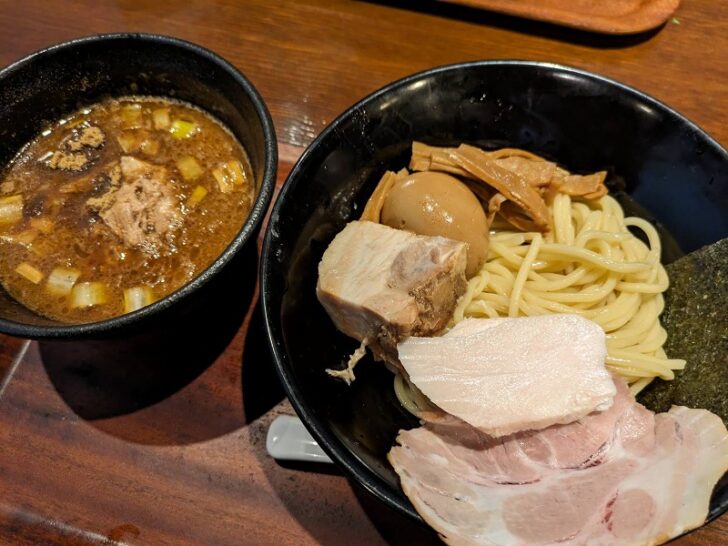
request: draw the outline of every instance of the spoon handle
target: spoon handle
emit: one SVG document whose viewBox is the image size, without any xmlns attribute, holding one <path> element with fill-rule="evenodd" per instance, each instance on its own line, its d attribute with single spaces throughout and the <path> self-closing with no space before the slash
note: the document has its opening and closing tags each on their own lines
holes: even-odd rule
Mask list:
<svg viewBox="0 0 728 546">
<path fill-rule="evenodd" d="M 269 455 L 278 460 L 286 460 L 325 463 L 332 463 L 331 459 L 325 454 L 316 441 L 308 432 L 298 417 L 286 415 L 282 415 L 275 418 L 268 430 L 266 441 L 266 448 Z"/>
</svg>

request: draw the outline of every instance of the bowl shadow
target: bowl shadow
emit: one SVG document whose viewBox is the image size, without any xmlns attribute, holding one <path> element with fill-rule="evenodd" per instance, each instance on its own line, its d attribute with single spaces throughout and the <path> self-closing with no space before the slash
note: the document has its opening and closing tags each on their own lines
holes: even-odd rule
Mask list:
<svg viewBox="0 0 728 546">
<path fill-rule="evenodd" d="M 408 546 L 414 544 L 421 546 L 437 546 L 443 544 L 434 530 L 426 525 L 416 521 L 391 508 L 380 501 L 373 495 L 365 491 L 357 484 L 348 480 L 360 505 L 370 520 L 387 543 L 393 546 Z"/>
<path fill-rule="evenodd" d="M 245 420 L 249 423 L 261 417 L 285 398 L 285 393 L 278 377 L 272 355 L 269 348 L 260 304 L 256 304 L 252 311 L 243 348 L 242 377 L 241 387 L 242 391 L 242 398 Z"/>
<path fill-rule="evenodd" d="M 353 503 L 346 502 L 339 506 L 331 506 L 332 517 L 353 518 L 351 525 L 355 528 L 362 527 L 360 510 L 369 521 L 373 529 L 365 532 L 369 538 L 378 535 L 383 540 L 375 542 L 395 546 L 407 546 L 414 544 L 421 546 L 434 546 L 442 544 L 436 532 L 425 524 L 403 514 L 386 505 L 355 482 L 347 478 L 337 464 L 288 461 L 273 461 L 264 447 L 266 434 L 271 418 L 266 418 L 253 425 L 261 439 L 254 454 L 260 461 L 271 487 L 276 493 L 276 497 L 285 504 L 287 512 L 301 524 L 315 539 L 317 543 L 326 546 L 337 546 L 343 542 L 340 536 L 333 536 L 330 528 L 317 522 L 318 517 L 311 514 L 321 499 L 311 504 L 302 501 L 301 494 L 297 492 L 297 484 L 305 483 L 309 487 L 320 480 L 324 482 L 332 477 L 337 477 L 345 480 L 344 489 L 350 489 L 354 499 Z M 291 412 L 289 410 L 276 408 L 274 414 Z M 350 543 L 358 544 L 349 537 Z M 326 497 L 326 492 L 322 490 L 322 495 Z M 311 493 L 302 496 L 307 498 Z"/>
<path fill-rule="evenodd" d="M 257 251 L 254 239 L 220 272 L 220 276 L 191 295 L 188 303 L 147 329 L 121 338 L 94 339 L 69 341 L 47 340 L 38 342 L 43 365 L 53 385 L 66 404 L 80 417 L 106 433 L 141 444 L 182 444 L 202 441 L 223 435 L 244 425 L 245 421 L 241 400 L 216 400 L 210 389 L 223 382 L 231 367 L 239 374 L 237 358 L 223 354 L 234 339 L 256 299 Z M 231 406 L 232 411 L 221 411 L 220 404 Z"/>
</svg>

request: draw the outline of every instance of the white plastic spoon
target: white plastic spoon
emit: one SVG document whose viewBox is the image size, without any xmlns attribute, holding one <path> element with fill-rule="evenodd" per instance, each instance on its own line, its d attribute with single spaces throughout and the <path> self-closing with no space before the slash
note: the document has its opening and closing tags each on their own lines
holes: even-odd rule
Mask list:
<svg viewBox="0 0 728 546">
<path fill-rule="evenodd" d="M 266 448 L 269 455 L 278 460 L 286 460 L 325 463 L 332 463 L 331 459 L 325 454 L 316 441 L 308 432 L 298 417 L 286 415 L 282 415 L 275 418 L 268 430 L 266 441 Z"/>
</svg>

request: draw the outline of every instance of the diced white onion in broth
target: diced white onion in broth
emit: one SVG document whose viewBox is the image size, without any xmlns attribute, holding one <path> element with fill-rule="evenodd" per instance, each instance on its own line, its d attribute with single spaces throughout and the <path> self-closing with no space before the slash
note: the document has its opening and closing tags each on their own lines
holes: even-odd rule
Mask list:
<svg viewBox="0 0 728 546">
<path fill-rule="evenodd" d="M 42 233 L 47 234 L 53 232 L 54 223 L 51 219 L 47 218 L 32 218 L 30 221 L 30 225 L 35 229 Z"/>
<path fill-rule="evenodd" d="M 218 183 L 219 188 L 222 193 L 229 193 L 233 191 L 235 186 L 242 186 L 246 181 L 246 176 L 241 163 L 236 160 L 233 160 L 221 163 L 214 169 L 212 171 L 213 176 Z"/>
<path fill-rule="evenodd" d="M 23 200 L 22 195 L 14 195 L 3 198 L 0 198 L 0 225 L 14 223 L 20 220 L 23 214 Z"/>
<path fill-rule="evenodd" d="M 138 144 L 136 136 L 130 133 L 125 132 L 120 134 L 116 137 L 118 143 L 122 149 L 124 153 L 129 153 L 136 150 Z"/>
<path fill-rule="evenodd" d="M 27 262 L 23 262 L 16 267 L 15 271 L 22 276 L 34 284 L 38 284 L 44 276 L 42 272 Z"/>
<path fill-rule="evenodd" d="M 38 235 L 38 231 L 32 228 L 23 231 L 17 234 L 16 239 L 18 242 L 26 246 L 31 244 L 35 240 Z"/>
<path fill-rule="evenodd" d="M 169 128 L 170 124 L 170 116 L 169 118 L 170 108 L 161 108 L 155 109 L 152 113 L 154 128 L 157 130 L 165 130 Z"/>
<path fill-rule="evenodd" d="M 193 156 L 187 155 L 177 159 L 176 164 L 178 169 L 183 178 L 187 181 L 191 181 L 196 179 L 204 173 L 204 169 L 200 165 L 198 161 Z"/>
<path fill-rule="evenodd" d="M 241 163 L 236 160 L 231 160 L 233 161 L 228 161 L 225 165 L 228 172 L 232 180 L 235 185 L 242 185 L 246 181 L 246 177 Z"/>
<path fill-rule="evenodd" d="M 135 128 L 142 125 L 143 117 L 142 119 L 143 114 L 142 109 L 140 104 L 130 104 L 123 107 L 120 114 L 126 128 Z"/>
<path fill-rule="evenodd" d="M 55 295 L 66 295 L 70 293 L 80 274 L 79 270 L 56 267 L 51 273 L 48 278 L 46 288 L 49 292 Z"/>
<path fill-rule="evenodd" d="M 106 290 L 105 284 L 100 282 L 84 282 L 76 284 L 72 289 L 71 298 L 71 305 L 75 308 L 84 308 L 102 304 L 107 301 Z"/>
<path fill-rule="evenodd" d="M 140 286 L 127 289 L 124 290 L 124 309 L 126 313 L 134 311 L 151 304 L 154 300 L 151 288 L 146 286 Z"/>
<path fill-rule="evenodd" d="M 141 152 L 147 155 L 152 156 L 156 155 L 159 151 L 160 147 L 159 141 L 152 139 L 148 138 L 141 142 L 140 147 Z"/>
<path fill-rule="evenodd" d="M 216 168 L 212 170 L 213 176 L 217 182 L 219 188 L 222 193 L 229 193 L 233 191 L 233 185 L 232 181 L 224 168 Z"/>
</svg>

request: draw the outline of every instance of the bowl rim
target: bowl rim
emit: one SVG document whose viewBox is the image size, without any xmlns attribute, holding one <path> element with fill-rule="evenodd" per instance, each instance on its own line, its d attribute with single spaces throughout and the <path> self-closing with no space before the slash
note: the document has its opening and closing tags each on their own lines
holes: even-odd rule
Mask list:
<svg viewBox="0 0 728 546">
<path fill-rule="evenodd" d="M 544 61 L 503 59 L 499 60 L 478 60 L 443 65 L 417 72 L 394 81 L 362 98 L 339 115 L 308 145 L 289 173 L 273 205 L 264 236 L 260 264 L 260 283 L 261 305 L 267 338 L 278 376 L 293 407 L 305 426 L 327 455 L 355 482 L 388 506 L 424 524 L 423 520 L 400 489 L 400 496 L 393 494 L 388 483 L 367 467 L 365 463 L 347 448 L 304 403 L 302 394 L 293 377 L 293 373 L 283 343 L 282 327 L 280 323 L 280 310 L 272 307 L 269 279 L 272 275 L 270 268 L 275 255 L 272 238 L 281 215 L 283 204 L 295 187 L 306 182 L 299 177 L 316 148 L 361 108 L 382 96 L 417 81 L 441 73 L 466 69 L 496 67 L 516 67 L 530 70 L 541 69 L 578 76 L 587 80 L 612 87 L 667 115 L 678 119 L 717 153 L 728 163 L 728 152 L 708 133 L 683 115 L 659 100 L 635 88 L 600 74 L 562 64 Z M 708 513 L 707 523 L 719 515 Z"/>
<path fill-rule="evenodd" d="M 257 231 L 267 212 L 273 195 L 277 176 L 278 155 L 276 134 L 270 113 L 261 95 L 247 77 L 231 63 L 213 51 L 197 44 L 168 35 L 138 32 L 121 32 L 96 34 L 75 38 L 40 49 L 0 69 L 0 86 L 4 80 L 37 60 L 52 56 L 58 51 L 80 47 L 101 42 L 108 43 L 133 41 L 142 43 L 163 44 L 204 59 L 216 65 L 230 76 L 250 100 L 262 127 L 264 140 L 264 162 L 260 190 L 243 225 L 222 253 L 193 280 L 150 305 L 136 311 L 100 321 L 78 324 L 32 325 L 0 318 L 0 332 L 13 336 L 35 339 L 91 337 L 98 334 L 108 334 L 158 314 L 199 289 L 220 272 Z"/>
</svg>

